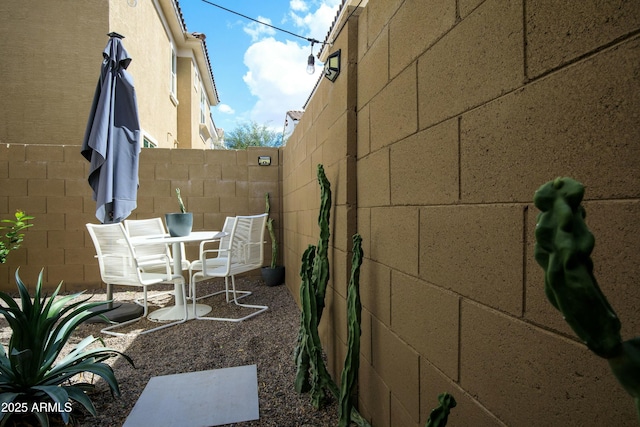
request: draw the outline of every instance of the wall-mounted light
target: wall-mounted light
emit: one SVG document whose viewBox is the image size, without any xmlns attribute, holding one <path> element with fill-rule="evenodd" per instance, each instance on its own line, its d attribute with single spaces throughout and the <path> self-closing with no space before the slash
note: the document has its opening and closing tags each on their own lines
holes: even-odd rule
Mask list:
<svg viewBox="0 0 640 427">
<path fill-rule="evenodd" d="M 271 157 L 269 156 L 259 156 L 258 159 L 258 165 L 263 166 L 269 166 L 271 163 Z"/>
<path fill-rule="evenodd" d="M 324 76 L 331 81 L 334 82 L 340 73 L 341 49 L 329 55 L 324 67 Z"/>
</svg>

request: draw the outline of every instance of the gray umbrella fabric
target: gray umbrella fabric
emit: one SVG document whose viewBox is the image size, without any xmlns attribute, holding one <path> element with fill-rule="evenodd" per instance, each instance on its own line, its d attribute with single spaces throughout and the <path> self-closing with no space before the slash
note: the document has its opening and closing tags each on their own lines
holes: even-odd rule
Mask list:
<svg viewBox="0 0 640 427">
<path fill-rule="evenodd" d="M 136 207 L 138 180 L 138 164 L 140 149 L 140 129 L 136 95 L 132 77 L 126 70 L 131 60 L 121 41 L 122 36 L 115 33 L 109 33 L 110 38 L 104 50 L 100 78 L 97 85 L 83 142 L 81 153 L 90 163 L 88 181 L 93 191 L 93 198 L 96 202 L 96 217 L 102 223 L 122 222 Z"/>
</svg>

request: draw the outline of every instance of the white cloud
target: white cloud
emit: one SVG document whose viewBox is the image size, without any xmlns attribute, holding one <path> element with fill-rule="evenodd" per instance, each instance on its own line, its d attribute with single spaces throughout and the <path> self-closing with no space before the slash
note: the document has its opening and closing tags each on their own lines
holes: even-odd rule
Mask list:
<svg viewBox="0 0 640 427">
<path fill-rule="evenodd" d="M 268 26 L 261 24 L 258 22 L 252 22 L 243 28 L 244 32 L 251 36 L 253 43 L 261 39 L 261 38 L 275 35 L 276 31 L 272 28 Z M 271 19 L 259 16 L 257 19 L 259 21 L 267 24 L 272 25 Z"/>
<path fill-rule="evenodd" d="M 248 69 L 243 78 L 253 96 L 258 98 L 249 115 L 251 120 L 278 128 L 284 123 L 286 111 L 302 109 L 321 74 L 321 64 L 316 64 L 316 72 L 312 76 L 306 73 L 307 61 L 310 51 L 309 42 L 287 39 L 280 41 L 276 40 L 273 29 L 253 22 L 256 25 L 245 26 L 245 32 L 252 36 L 254 43 L 245 51 L 244 62 Z M 336 15 L 341 0 L 308 0 L 290 0 L 290 17 L 303 36 L 323 40 L 327 33 Z M 314 46 L 314 52 L 316 55 L 320 46 Z M 315 11 L 311 11 L 310 4 L 314 4 Z M 271 23 L 266 18 L 260 18 L 265 22 Z"/>
<path fill-rule="evenodd" d="M 250 46 L 245 54 L 244 61 L 249 70 L 243 77 L 251 92 L 258 100 L 251 112 L 252 119 L 260 123 L 269 123 L 278 125 L 284 121 L 286 111 L 302 108 L 319 76 L 318 70 L 313 76 L 306 73 L 306 62 L 309 51 L 307 46 L 302 46 L 292 41 L 281 42 L 271 38 L 266 38 Z"/>
<path fill-rule="evenodd" d="M 341 0 L 323 0 L 316 10 L 305 14 L 299 14 L 296 12 L 306 12 L 307 10 L 291 8 L 290 16 L 296 26 L 300 28 L 305 32 L 307 36 L 323 41 L 329 30 L 332 23 L 336 16 Z"/>
<path fill-rule="evenodd" d="M 304 12 L 308 10 L 308 7 L 305 1 L 301 0 L 290 0 L 290 8 L 295 11 Z"/>
<path fill-rule="evenodd" d="M 218 112 L 225 114 L 233 114 L 236 112 L 235 111 L 232 107 L 227 104 L 224 104 L 222 103 L 217 106 Z"/>
</svg>

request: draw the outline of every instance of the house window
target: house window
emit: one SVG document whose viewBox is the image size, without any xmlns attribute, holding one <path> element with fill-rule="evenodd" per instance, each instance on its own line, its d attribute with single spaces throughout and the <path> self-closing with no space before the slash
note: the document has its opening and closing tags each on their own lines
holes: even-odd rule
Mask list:
<svg viewBox="0 0 640 427">
<path fill-rule="evenodd" d="M 200 94 L 200 123 L 205 125 L 206 121 L 207 101 L 205 91 L 203 87 L 201 87 Z"/>
<path fill-rule="evenodd" d="M 174 97 L 176 96 L 177 88 L 177 57 L 174 49 L 171 46 L 171 67 L 170 92 Z"/>
<path fill-rule="evenodd" d="M 143 147 L 146 148 L 157 148 L 157 144 L 152 141 L 147 137 L 143 137 Z"/>
<path fill-rule="evenodd" d="M 197 69 L 194 69 L 194 88 L 196 92 L 198 92 L 200 85 L 200 79 L 199 74 Z"/>
</svg>

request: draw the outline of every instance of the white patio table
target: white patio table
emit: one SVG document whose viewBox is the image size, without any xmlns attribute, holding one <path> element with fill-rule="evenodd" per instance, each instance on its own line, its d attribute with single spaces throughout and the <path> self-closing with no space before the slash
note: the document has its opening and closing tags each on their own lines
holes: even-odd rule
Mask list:
<svg viewBox="0 0 640 427">
<path fill-rule="evenodd" d="M 227 235 L 227 232 L 215 231 L 195 231 L 186 236 L 173 237 L 167 234 L 165 235 L 141 236 L 131 238 L 131 242 L 134 247 L 149 244 L 154 244 L 163 243 L 168 245 L 172 244 L 173 267 L 173 271 L 182 274 L 182 252 L 180 246 L 181 243 L 192 242 L 200 242 L 206 240 L 212 240 L 219 239 Z M 155 321 L 160 321 L 179 320 L 184 318 L 185 297 L 183 293 L 180 285 L 175 285 L 175 305 L 156 310 L 149 314 L 148 318 Z M 197 304 L 196 309 L 198 316 L 203 316 L 211 311 L 213 307 L 203 304 Z M 189 318 L 194 318 L 194 310 L 189 309 L 188 314 Z"/>
</svg>

